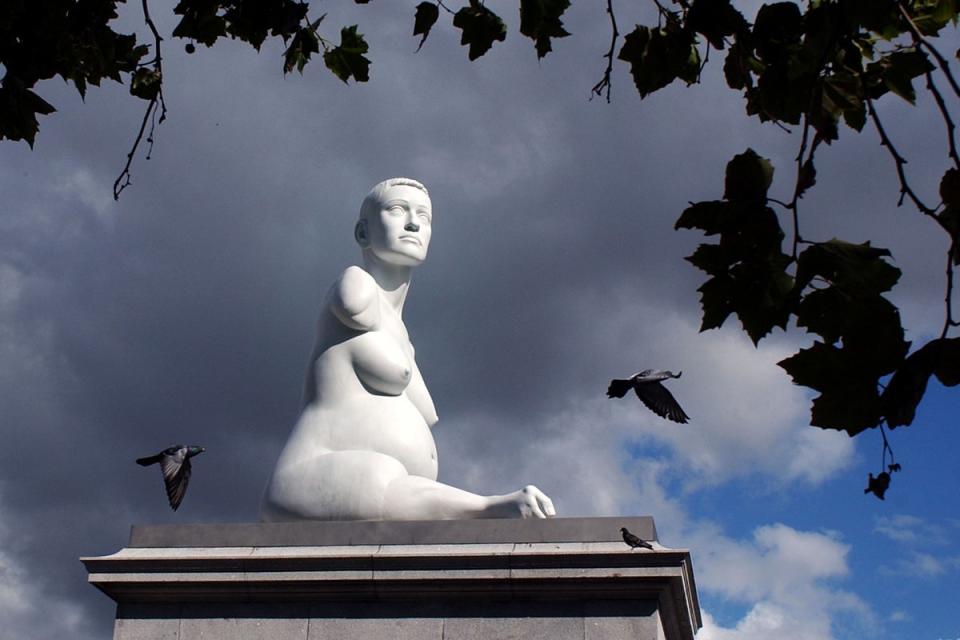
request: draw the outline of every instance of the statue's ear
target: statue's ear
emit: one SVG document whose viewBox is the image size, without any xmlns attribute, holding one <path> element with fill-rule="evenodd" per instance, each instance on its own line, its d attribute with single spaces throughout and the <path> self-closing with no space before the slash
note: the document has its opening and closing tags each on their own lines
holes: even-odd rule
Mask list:
<svg viewBox="0 0 960 640">
<path fill-rule="evenodd" d="M 366 248 L 369 244 L 369 238 L 367 230 L 366 219 L 361 219 L 356 223 L 354 231 L 355 240 L 362 248 Z"/>
</svg>

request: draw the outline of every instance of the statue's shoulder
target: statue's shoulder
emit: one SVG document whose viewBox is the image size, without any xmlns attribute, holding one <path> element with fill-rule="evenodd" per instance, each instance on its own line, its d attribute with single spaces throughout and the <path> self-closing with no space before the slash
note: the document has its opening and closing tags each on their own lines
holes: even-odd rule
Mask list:
<svg viewBox="0 0 960 640">
<path fill-rule="evenodd" d="M 372 276 L 361 267 L 354 265 L 345 269 L 332 286 L 328 302 L 334 314 L 345 324 L 355 329 L 372 329 L 379 319 L 378 286 Z"/>
</svg>

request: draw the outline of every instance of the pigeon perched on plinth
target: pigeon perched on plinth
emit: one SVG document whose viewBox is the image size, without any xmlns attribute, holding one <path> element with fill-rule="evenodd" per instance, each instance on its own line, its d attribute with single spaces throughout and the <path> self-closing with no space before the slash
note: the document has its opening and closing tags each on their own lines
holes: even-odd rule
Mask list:
<svg viewBox="0 0 960 640">
<path fill-rule="evenodd" d="M 640 547 L 653 550 L 653 546 L 649 543 L 643 540 L 624 527 L 621 527 L 620 529 L 624 542 L 632 548 L 636 548 Z"/>
<path fill-rule="evenodd" d="M 689 417 L 679 405 L 673 396 L 659 381 L 671 378 L 680 378 L 682 372 L 674 373 L 670 371 L 648 369 L 635 374 L 628 379 L 613 379 L 608 387 L 607 394 L 609 398 L 621 398 L 632 388 L 640 400 L 651 410 L 659 416 L 680 423 L 688 423 Z"/>
<path fill-rule="evenodd" d="M 191 458 L 205 451 L 204 447 L 194 446 L 174 445 L 155 455 L 136 459 L 137 463 L 143 466 L 159 463 L 163 477 L 170 506 L 173 510 L 177 510 L 184 497 L 191 474 Z"/>
</svg>

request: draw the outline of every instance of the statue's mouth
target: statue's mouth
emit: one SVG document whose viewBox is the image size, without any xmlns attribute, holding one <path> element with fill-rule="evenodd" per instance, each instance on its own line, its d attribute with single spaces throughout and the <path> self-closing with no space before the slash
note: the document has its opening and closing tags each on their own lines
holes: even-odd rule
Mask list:
<svg viewBox="0 0 960 640">
<path fill-rule="evenodd" d="M 422 246 L 422 241 L 418 237 L 409 235 L 400 236 L 400 241 L 411 241 L 419 246 Z"/>
</svg>

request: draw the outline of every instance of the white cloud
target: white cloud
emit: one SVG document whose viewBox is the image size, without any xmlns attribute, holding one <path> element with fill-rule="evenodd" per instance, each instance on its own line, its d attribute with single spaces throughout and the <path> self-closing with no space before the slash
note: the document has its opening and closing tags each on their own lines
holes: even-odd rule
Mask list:
<svg viewBox="0 0 960 640">
<path fill-rule="evenodd" d="M 909 622 L 913 620 L 912 616 L 908 612 L 901 610 L 896 610 L 891 612 L 887 619 L 891 622 Z"/>
<path fill-rule="evenodd" d="M 935 578 L 945 574 L 956 566 L 955 558 L 939 558 L 931 554 L 917 551 L 911 551 L 904 557 L 899 558 L 895 564 L 881 566 L 879 570 L 881 574 L 892 576 L 906 576 L 920 578 Z"/>
<path fill-rule="evenodd" d="M 634 402 L 616 402 L 610 417 L 610 427 L 640 439 L 649 437 L 670 445 L 677 461 L 684 466 L 689 487 L 719 484 L 730 479 L 759 473 L 773 479 L 775 488 L 796 481 L 817 485 L 849 465 L 854 456 L 854 443 L 845 433 L 809 427 L 809 395 L 794 383 L 776 363 L 797 350 L 800 340 L 775 336 L 755 347 L 737 326 L 701 333 L 695 320 L 679 312 L 664 313 L 651 303 L 637 304 L 636 294 L 623 291 L 615 304 L 583 305 L 593 308 L 607 308 L 607 316 L 582 320 L 597 335 L 608 337 L 606 344 L 598 347 L 607 362 L 623 362 L 624 376 L 642 367 L 681 369 L 684 377 L 667 384 L 691 418 L 690 424 L 676 425 L 665 422 Z"/>
<path fill-rule="evenodd" d="M 949 535 L 946 527 L 909 514 L 895 514 L 890 516 L 876 516 L 874 522 L 874 531 L 898 543 L 914 545 L 943 545 L 949 541 Z"/>
<path fill-rule="evenodd" d="M 103 180 L 99 180 L 92 172 L 85 168 L 75 167 L 68 169 L 64 167 L 60 170 L 61 175 L 54 190 L 62 199 L 69 201 L 77 201 L 92 210 L 101 224 L 107 224 L 113 221 L 119 208 L 112 196 L 111 187 Z"/>
<path fill-rule="evenodd" d="M 783 640 L 826 640 L 835 637 L 834 628 L 838 619 L 853 617 L 857 624 L 866 627 L 874 625 L 874 617 L 868 605 L 853 593 L 832 587 L 830 580 L 848 577 L 847 555 L 850 548 L 831 533 L 800 531 L 782 524 L 757 527 L 751 540 L 733 540 L 718 533 L 716 529 L 704 531 L 702 526 L 693 529 L 691 547 L 697 548 L 698 583 L 703 591 L 717 595 L 723 599 L 746 603 L 749 608 L 745 616 L 732 627 L 723 627 L 709 614 L 704 616 L 704 627 L 698 635 L 699 640 L 709 640 L 777 638 Z"/>
</svg>

